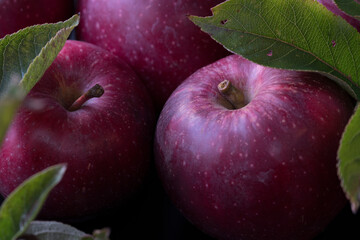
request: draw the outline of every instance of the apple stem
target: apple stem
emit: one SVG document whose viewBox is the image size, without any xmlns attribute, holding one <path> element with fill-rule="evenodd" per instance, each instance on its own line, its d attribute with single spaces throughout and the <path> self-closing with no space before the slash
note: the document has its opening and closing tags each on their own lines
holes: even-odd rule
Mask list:
<svg viewBox="0 0 360 240">
<path fill-rule="evenodd" d="M 71 111 L 75 111 L 81 108 L 81 107 L 85 102 L 94 97 L 98 97 L 97 98 L 102 96 L 104 92 L 104 90 L 102 86 L 98 84 L 97 84 L 94 86 L 85 93 L 78 98 L 69 108 L 68 110 Z"/>
<path fill-rule="evenodd" d="M 230 103 L 234 110 L 235 109 L 239 109 L 245 106 L 246 104 L 245 97 L 242 91 L 233 86 L 229 80 L 225 80 L 218 84 L 218 89 L 221 95 Z"/>
</svg>

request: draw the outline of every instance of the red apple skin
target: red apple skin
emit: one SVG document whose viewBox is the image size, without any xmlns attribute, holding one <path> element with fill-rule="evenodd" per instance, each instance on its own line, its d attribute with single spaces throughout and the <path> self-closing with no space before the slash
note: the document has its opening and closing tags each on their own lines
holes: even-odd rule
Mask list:
<svg viewBox="0 0 360 240">
<path fill-rule="evenodd" d="M 354 104 L 350 96 L 330 80 L 318 74 L 272 69 L 255 64 L 236 55 L 232 55 L 201 69 L 192 75 L 175 90 L 165 105 L 157 124 L 155 143 L 155 156 L 158 172 L 168 194 L 174 203 L 189 221 L 206 233 L 219 239 L 263 240 L 268 239 L 275 240 L 286 239 L 299 240 L 310 239 L 318 234 L 344 206 L 346 202 L 336 171 L 336 155 L 341 134 L 353 110 Z M 230 111 L 221 105 L 217 85 L 226 78 L 238 88 L 243 90 L 249 102 L 244 108 Z"/>
<path fill-rule="evenodd" d="M 52 23 L 66 20 L 73 14 L 74 10 L 73 1 L 71 0 L 6 0 L 2 0 L 0 7 L 0 38 L 4 37 L 5 35 L 13 33 L 21 29 L 35 24 Z"/>
<path fill-rule="evenodd" d="M 110 53 L 94 45 L 76 41 L 67 41 L 65 45 L 54 62 L 43 77 L 31 91 L 25 101 L 25 105 L 20 109 L 8 131 L 0 151 L 0 192 L 6 196 L 17 186 L 31 175 L 49 166 L 64 162 L 68 164 L 67 170 L 63 179 L 52 191 L 42 211 L 42 218 L 61 219 L 71 219 L 91 216 L 102 210 L 117 206 L 127 199 L 138 189 L 147 173 L 153 150 L 153 135 L 155 128 L 155 116 L 150 96 L 145 87 L 128 65 Z M 93 98 L 87 101 L 80 109 L 70 112 L 65 107 L 80 95 L 98 83 L 103 87 L 105 92 L 100 98 Z"/>
<path fill-rule="evenodd" d="M 80 24 L 77 32 L 79 39 L 90 42 L 105 48 L 128 62 L 141 78 L 150 91 L 159 113 L 163 105 L 174 89 L 185 79 L 196 70 L 229 54 L 222 46 L 214 41 L 187 18 L 188 15 L 206 16 L 212 13 L 209 9 L 224 1 L 222 0 L 185 0 L 179 1 L 157 0 L 79 0 L 78 10 L 81 14 Z"/>
<path fill-rule="evenodd" d="M 334 1 L 332 0 L 316 0 L 323 5 L 330 11 L 336 15 L 341 17 L 354 27 L 356 28 L 359 33 L 360 30 L 360 25 L 359 21 L 355 18 L 347 14 L 340 9 L 338 7 Z"/>
</svg>

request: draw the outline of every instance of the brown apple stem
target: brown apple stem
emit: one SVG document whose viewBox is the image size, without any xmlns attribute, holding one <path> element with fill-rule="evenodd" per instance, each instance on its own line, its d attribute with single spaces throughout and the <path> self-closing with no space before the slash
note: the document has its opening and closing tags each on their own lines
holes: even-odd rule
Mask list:
<svg viewBox="0 0 360 240">
<path fill-rule="evenodd" d="M 225 80 L 218 84 L 218 89 L 221 95 L 232 105 L 233 109 L 239 109 L 245 106 L 246 104 L 244 93 L 240 90 L 233 86 L 229 80 Z"/>
<path fill-rule="evenodd" d="M 69 108 L 68 110 L 70 111 L 74 111 L 80 109 L 83 104 L 90 99 L 94 97 L 100 97 L 103 95 L 104 91 L 103 87 L 101 85 L 97 84 L 94 86 L 85 93 L 78 98 Z"/>
</svg>

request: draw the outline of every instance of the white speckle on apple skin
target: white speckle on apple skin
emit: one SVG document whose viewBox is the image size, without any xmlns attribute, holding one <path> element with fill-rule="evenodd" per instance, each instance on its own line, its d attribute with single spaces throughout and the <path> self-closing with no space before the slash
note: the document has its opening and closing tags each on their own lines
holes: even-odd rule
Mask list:
<svg viewBox="0 0 360 240">
<path fill-rule="evenodd" d="M 211 13 L 209 9 L 223 1 L 219 0 L 203 1 L 186 0 L 175 4 L 171 1 L 137 1 L 125 0 L 119 1 L 99 0 L 97 1 L 79 1 L 79 8 L 81 15 L 81 21 L 78 31 L 79 39 L 94 43 L 106 48 L 122 58 L 127 60 L 140 76 L 152 93 L 157 92 L 153 96 L 160 110 L 165 101 L 174 89 L 188 76 L 197 69 L 218 59 L 229 54 L 226 50 L 212 40 L 190 21 L 186 16 L 190 14 L 205 16 Z M 144 60 L 147 56 L 151 60 Z"/>
<path fill-rule="evenodd" d="M 72 218 L 90 216 L 106 207 L 119 205 L 141 185 L 139 179 L 144 179 L 149 165 L 152 152 L 152 136 L 155 119 L 151 98 L 147 93 L 145 87 L 127 65 L 119 59 L 100 48 L 84 42 L 68 41 L 53 63 L 27 97 L 26 102 L 31 99 L 39 99 L 43 101 L 43 106 L 35 111 L 27 107 L 21 108 L 7 134 L 0 151 L 0 192 L 6 195 L 26 178 L 46 167 L 67 161 L 68 169 L 61 183 L 53 190 L 44 207 L 43 216 L 55 219 L 62 218 Z M 63 103 L 71 89 L 81 93 L 85 92 L 98 82 L 106 89 L 104 95 L 99 98 L 90 99 L 77 111 L 68 111 Z M 86 189 L 81 196 L 76 194 Z M 69 65 L 73 65 L 73 69 L 69 69 Z"/>
<path fill-rule="evenodd" d="M 7 34 L 13 33 L 23 28 L 37 24 L 46 23 L 50 23 L 55 22 L 62 21 L 69 18 L 73 13 L 72 1 L 57 1 L 39 0 L 35 1 L 31 0 L 22 0 L 18 1 L 10 0 L 1 0 L 0 17 L 1 26 L 0 31 L 0 38 L 4 37 Z"/>
<path fill-rule="evenodd" d="M 279 70 L 262 67 L 236 56 L 231 56 L 202 69 L 193 74 L 173 92 L 162 112 L 158 121 L 155 142 L 156 161 L 159 173 L 171 198 L 189 220 L 213 236 L 220 237 L 227 233 L 232 233 L 232 239 L 269 239 L 269 233 L 278 237 L 273 239 L 293 239 L 294 236 L 282 236 L 280 228 L 296 229 L 301 225 L 310 238 L 314 235 L 313 223 L 324 226 L 342 207 L 345 202 L 336 173 L 336 151 L 339 138 L 337 129 L 344 127 L 353 110 L 353 103 L 350 98 L 334 84 L 320 75 Z M 230 80 L 237 88 L 242 89 L 249 104 L 238 110 L 228 110 L 218 102 L 217 84 L 225 79 Z M 237 222 L 238 217 L 251 218 L 239 228 Z M 257 228 L 253 238 L 246 238 L 242 234 Z M 281 223 L 270 224 L 269 216 L 276 215 Z M 330 185 L 334 187 L 329 191 L 322 191 Z M 310 188 L 319 195 L 308 194 Z M 325 216 L 322 222 L 317 220 L 320 215 Z M 328 144 L 325 150 L 323 137 Z M 213 206 L 220 202 L 216 211 Z M 298 221 L 307 222 L 305 226 Z M 342 109 L 340 114 L 336 109 Z M 181 164 L 186 159 L 186 165 Z M 330 204 L 324 205 L 324 200 Z M 333 96 L 330 100 L 328 94 Z M 214 225 L 218 230 L 214 231 Z"/>
</svg>

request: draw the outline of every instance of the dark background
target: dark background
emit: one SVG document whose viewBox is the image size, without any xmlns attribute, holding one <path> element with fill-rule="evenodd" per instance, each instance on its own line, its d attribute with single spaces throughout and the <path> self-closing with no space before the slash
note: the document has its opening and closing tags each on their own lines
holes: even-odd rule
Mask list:
<svg viewBox="0 0 360 240">
<path fill-rule="evenodd" d="M 88 233 L 92 233 L 93 229 L 100 229 L 106 227 L 111 227 L 111 240 L 143 239 L 166 240 L 186 240 L 190 239 L 205 240 L 215 240 L 197 229 L 184 218 L 171 203 L 164 191 L 159 180 L 153 170 L 153 175 L 149 177 L 143 189 L 123 208 L 115 209 L 91 219 L 79 222 L 67 222 L 71 225 Z M 315 240 L 325 240 L 342 239 L 347 240 L 360 239 L 360 214 L 353 215 L 348 204 L 340 213 Z"/>
<path fill-rule="evenodd" d="M 126 206 L 126 210 L 120 210 L 115 211 L 111 214 L 102 216 L 80 224 L 71 224 L 86 232 L 91 233 L 93 229 L 107 227 L 111 227 L 111 240 L 126 239 L 145 239 L 168 240 L 187 240 L 191 239 L 204 240 L 215 240 L 197 229 L 186 220 L 172 204 L 164 192 L 160 182 L 155 175 L 149 181 L 144 189 L 131 203 Z M 340 239 L 345 240 L 360 239 L 360 214 L 354 215 L 351 211 L 349 203 L 339 214 L 315 240 L 327 240 Z"/>
<path fill-rule="evenodd" d="M 204 240 L 215 240 L 203 233 L 186 220 L 170 201 L 163 189 L 154 169 L 153 170 L 153 175 L 150 176 L 143 190 L 128 203 L 123 209 L 111 210 L 111 213 L 107 213 L 84 222 L 70 222 L 69 224 L 89 233 L 96 229 L 107 227 L 111 227 L 111 240 L 126 239 L 141 239 L 172 240 L 187 240 L 191 239 Z M 317 236 L 314 240 L 327 240 L 340 239 L 345 240 L 360 239 L 360 213 L 354 215 L 351 211 L 350 204 L 348 204 L 331 223 L 327 226 L 325 230 Z M 74 31 L 70 39 L 76 39 L 76 34 Z M 78 0 L 74 0 L 75 7 Z"/>
<path fill-rule="evenodd" d="M 106 227 L 111 228 L 111 240 L 143 239 L 166 240 L 186 240 L 190 239 L 205 240 L 214 240 L 197 229 L 186 220 L 172 204 L 164 192 L 160 182 L 153 170 L 153 175 L 149 177 L 147 182 L 144 187 L 127 205 L 122 208 L 112 210 L 99 216 L 87 220 L 67 223 L 90 234 L 95 229 L 100 229 Z M 331 223 L 327 227 L 324 231 L 317 236 L 314 240 L 325 240 L 342 239 L 347 240 L 360 239 L 360 213 L 355 215 L 351 211 L 348 204 Z M 70 39 L 76 39 L 75 33 L 73 33 Z M 0 205 L 3 199 L 0 195 Z"/>
<path fill-rule="evenodd" d="M 71 224 L 89 233 L 96 228 L 110 227 L 112 232 L 111 237 L 112 240 L 125 239 L 146 239 L 169 240 L 187 240 L 191 239 L 204 240 L 215 240 L 197 229 L 186 220 L 172 204 L 164 192 L 160 182 L 155 175 L 149 181 L 144 189 L 131 203 L 126 206 L 126 210 L 118 210 L 108 215 L 99 217 L 90 221 L 79 224 Z M 315 240 L 326 240 L 341 239 L 345 240 L 360 239 L 360 214 L 354 215 L 351 211 L 349 203 L 340 213 Z"/>
</svg>

